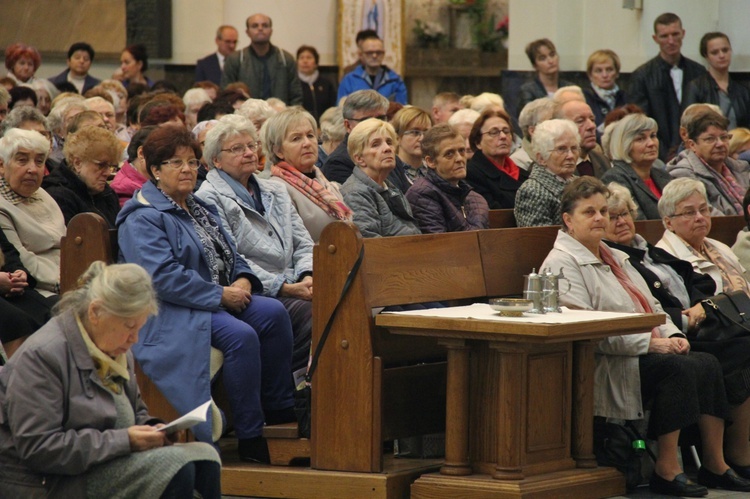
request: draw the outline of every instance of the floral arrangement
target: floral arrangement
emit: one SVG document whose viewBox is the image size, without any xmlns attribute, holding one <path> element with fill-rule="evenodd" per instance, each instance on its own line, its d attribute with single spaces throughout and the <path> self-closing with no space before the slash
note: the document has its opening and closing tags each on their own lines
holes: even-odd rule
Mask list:
<svg viewBox="0 0 750 499">
<path fill-rule="evenodd" d="M 448 38 L 443 28 L 438 22 L 430 21 L 422 21 L 417 18 L 413 31 L 416 36 L 419 46 L 423 47 L 438 46 L 444 45 Z"/>
</svg>

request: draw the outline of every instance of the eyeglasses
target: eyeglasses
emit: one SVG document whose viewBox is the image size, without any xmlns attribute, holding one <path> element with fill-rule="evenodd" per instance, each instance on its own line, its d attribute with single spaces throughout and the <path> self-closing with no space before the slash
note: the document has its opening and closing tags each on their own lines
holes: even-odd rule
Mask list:
<svg viewBox="0 0 750 499">
<path fill-rule="evenodd" d="M 573 146 L 569 147 L 562 146 L 549 150 L 550 153 L 554 153 L 562 155 L 567 155 L 570 151 L 574 156 L 578 156 L 580 150 L 580 146 Z"/>
<path fill-rule="evenodd" d="M 481 135 L 488 135 L 493 138 L 495 138 L 499 137 L 501 133 L 505 135 L 506 136 L 510 136 L 512 132 L 509 128 L 497 129 L 499 128 L 493 128 L 488 131 L 484 132 L 481 132 L 480 136 Z"/>
<path fill-rule="evenodd" d="M 708 217 L 711 212 L 711 206 L 704 206 L 697 210 L 691 209 L 672 215 L 670 218 L 682 217 L 686 219 L 692 219 L 696 218 L 699 213 L 704 217 Z"/>
<path fill-rule="evenodd" d="M 713 145 L 719 140 L 725 143 L 729 142 L 734 135 L 726 133 L 728 134 L 723 134 L 719 136 L 714 136 L 700 137 L 696 140 L 702 141 L 708 144 Z"/>
<path fill-rule="evenodd" d="M 251 142 L 246 144 L 237 144 L 227 149 L 220 149 L 220 151 L 229 152 L 234 155 L 239 155 L 244 154 L 245 150 L 249 150 L 254 153 L 258 151 L 260 147 L 260 142 Z"/>
<path fill-rule="evenodd" d="M 383 114 L 384 115 L 371 116 L 359 118 L 347 118 L 345 117 L 346 120 L 351 121 L 362 122 L 371 119 L 377 119 L 383 121 L 387 121 L 387 115 Z"/>
<path fill-rule="evenodd" d="M 119 163 L 110 163 L 107 161 L 105 161 L 87 160 L 91 163 L 97 166 L 98 169 L 101 170 L 108 169 L 113 171 L 117 169 L 119 165 L 117 164 Z"/>
<path fill-rule="evenodd" d="M 182 169 L 183 165 L 187 165 L 191 170 L 198 170 L 200 163 L 198 159 L 192 159 L 186 160 L 178 158 L 173 158 L 168 160 L 162 161 L 160 164 L 163 166 L 168 166 L 173 169 L 176 170 Z"/>
<path fill-rule="evenodd" d="M 362 53 L 368 57 L 380 57 L 384 55 L 385 53 L 386 52 L 381 50 L 379 51 L 366 51 Z"/>
<path fill-rule="evenodd" d="M 408 136 L 423 137 L 426 132 L 425 130 L 411 129 L 413 130 L 407 130 L 402 133 L 403 136 Z"/>
<path fill-rule="evenodd" d="M 629 218 L 633 218 L 634 213 L 632 210 L 628 210 L 620 213 L 614 214 L 616 213 L 611 213 L 609 214 L 610 218 L 611 221 L 616 222 L 621 218 L 625 220 Z"/>
</svg>

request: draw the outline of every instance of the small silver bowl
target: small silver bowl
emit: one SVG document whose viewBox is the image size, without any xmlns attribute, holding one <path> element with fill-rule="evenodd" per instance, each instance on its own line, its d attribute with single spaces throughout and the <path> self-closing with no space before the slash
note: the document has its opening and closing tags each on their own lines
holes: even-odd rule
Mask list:
<svg viewBox="0 0 750 499">
<path fill-rule="evenodd" d="M 512 317 L 522 317 L 524 312 L 525 312 L 533 308 L 533 301 L 524 299 L 502 298 L 489 298 L 489 304 L 492 309 L 500 313 L 501 316 Z"/>
</svg>

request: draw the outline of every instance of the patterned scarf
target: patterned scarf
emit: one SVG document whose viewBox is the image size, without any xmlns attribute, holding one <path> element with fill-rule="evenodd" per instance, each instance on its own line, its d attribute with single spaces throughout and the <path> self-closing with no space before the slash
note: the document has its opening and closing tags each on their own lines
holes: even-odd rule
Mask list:
<svg viewBox="0 0 750 499">
<path fill-rule="evenodd" d="M 123 382 L 129 380 L 129 374 L 127 368 L 126 354 L 121 354 L 113 358 L 103 352 L 98 348 L 90 337 L 79 316 L 76 315 L 76 320 L 79 330 L 94 364 L 98 375 L 105 387 L 115 394 L 121 394 L 123 387 Z"/>
<path fill-rule="evenodd" d="M 234 253 L 221 232 L 216 221 L 206 209 L 195 201 L 193 195 L 189 195 L 186 202 L 193 227 L 203 247 L 211 274 L 212 283 L 228 286 L 234 264 Z M 161 191 L 168 200 L 178 209 L 184 211 L 170 196 Z"/>
<path fill-rule="evenodd" d="M 742 201 L 745 191 L 738 183 L 728 166 L 724 164 L 721 172 L 717 171 L 696 154 L 696 156 L 703 164 L 717 181 L 720 184 L 722 192 L 729 198 L 738 215 L 743 213 Z"/>
<path fill-rule="evenodd" d="M 643 313 L 652 313 L 653 311 L 650 304 L 647 299 L 636 285 L 632 281 L 627 274 L 618 263 L 614 255 L 606 244 L 600 242 L 599 249 L 602 262 L 609 266 L 620 284 L 630 296 L 636 311 Z M 651 333 L 654 338 L 660 337 L 658 328 L 654 328 Z"/>
<path fill-rule="evenodd" d="M 22 203 L 26 201 L 32 201 L 37 199 L 33 195 L 28 198 L 22 196 L 13 191 L 9 185 L 6 181 L 4 177 L 0 176 L 0 195 L 14 205 Z"/>
<path fill-rule="evenodd" d="M 720 272 L 722 279 L 722 291 L 743 291 L 750 296 L 750 286 L 740 270 L 729 260 L 724 257 L 722 253 L 715 244 L 707 239 L 704 239 L 699 252 L 694 249 L 691 245 L 687 244 L 686 245 L 694 255 L 704 258 L 716 265 Z"/>
<path fill-rule="evenodd" d="M 596 94 L 605 101 L 609 110 L 613 110 L 615 108 L 616 100 L 616 95 L 620 88 L 616 84 L 613 88 L 608 90 L 601 88 L 591 82 L 591 85 Z"/>
<path fill-rule="evenodd" d="M 345 204 L 326 188 L 316 179 L 310 178 L 295 168 L 285 162 L 281 162 L 271 167 L 271 175 L 280 178 L 293 187 L 328 214 L 330 216 L 339 220 L 351 221 L 352 216 L 352 211 Z"/>
</svg>

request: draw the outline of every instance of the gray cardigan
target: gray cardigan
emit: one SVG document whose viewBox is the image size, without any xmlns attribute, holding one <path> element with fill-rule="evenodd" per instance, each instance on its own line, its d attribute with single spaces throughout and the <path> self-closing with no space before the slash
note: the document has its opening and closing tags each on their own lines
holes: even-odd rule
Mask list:
<svg viewBox="0 0 750 499">
<path fill-rule="evenodd" d="M 117 415 L 114 399 L 101 382 L 72 313 L 66 313 L 53 319 L 28 339 L 0 372 L 0 466 L 6 479 L 46 480 L 47 488 L 55 491 L 54 497 L 84 497 L 86 488 L 85 472 L 93 466 L 131 453 L 127 428 L 114 429 Z M 133 406 L 137 426 L 159 422 L 148 415 L 146 406 L 141 399 L 133 369 L 133 356 L 127 353 L 129 380 L 125 385 L 125 391 Z M 75 475 L 61 480 L 61 475 Z M 55 482 L 65 490 L 55 488 Z M 0 491 L 4 487 L 0 479 Z"/>
</svg>

